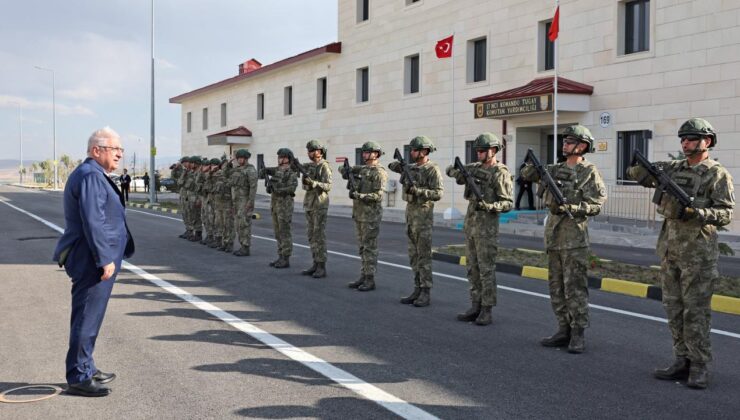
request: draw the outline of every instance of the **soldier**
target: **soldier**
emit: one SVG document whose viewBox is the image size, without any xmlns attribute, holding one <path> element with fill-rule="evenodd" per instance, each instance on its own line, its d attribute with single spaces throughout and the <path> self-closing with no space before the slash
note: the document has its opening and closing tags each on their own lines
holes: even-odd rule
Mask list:
<svg viewBox="0 0 740 420">
<path fill-rule="evenodd" d="M 325 159 L 327 148 L 318 140 L 311 140 L 306 145 L 308 157 L 311 161 L 302 165 L 307 174 L 302 181 L 302 187 L 305 191 L 303 206 L 307 222 L 307 233 L 313 260 L 312 266 L 302 271 L 302 275 L 311 275 L 315 278 L 321 278 L 326 277 L 326 262 L 327 258 L 325 230 L 329 203 L 329 194 L 332 184 L 332 172 L 329 164 Z"/>
<path fill-rule="evenodd" d="M 594 164 L 584 159 L 583 154 L 594 151 L 593 138 L 586 126 L 575 125 L 565 128 L 562 151 L 566 161 L 550 165 L 546 169 L 560 185 L 560 189 L 568 204 L 558 205 L 553 195 L 542 181 L 538 192 L 550 210 L 545 229 L 545 246 L 548 257 L 548 276 L 551 304 L 560 328 L 554 335 L 541 339 L 541 345 L 548 347 L 568 346 L 568 352 L 576 354 L 581 353 L 585 350 L 584 329 L 589 326 L 587 265 L 590 255 L 588 232 L 588 217 L 598 215 L 606 199 L 606 189 L 601 176 Z M 541 181 L 538 173 L 530 161 L 521 171 L 522 178 L 534 182 Z"/>
<path fill-rule="evenodd" d="M 210 227 L 208 234 L 208 238 L 205 244 L 206 245 L 213 248 L 215 243 L 218 242 L 220 247 L 220 240 L 216 237 L 220 235 L 216 221 L 215 199 L 216 195 L 215 180 L 215 174 L 219 169 L 221 160 L 217 158 L 212 158 L 209 163 L 209 170 L 205 188 L 207 192 L 205 205 L 206 211 L 206 218 Z"/>
<path fill-rule="evenodd" d="M 411 267 L 414 273 L 414 291 L 408 296 L 399 300 L 404 304 L 412 304 L 417 307 L 424 307 L 430 305 L 430 290 L 432 286 L 431 255 L 434 202 L 440 200 L 443 194 L 442 174 L 438 165 L 429 160 L 429 154 L 437 149 L 427 136 L 417 136 L 410 141 L 410 156 L 413 163 L 409 168 L 413 181 L 413 186 L 408 184 L 404 185 L 403 200 L 407 202 L 406 211 L 406 218 L 409 256 Z M 403 173 L 402 165 L 397 161 L 389 163 L 389 167 L 393 172 Z"/>
<path fill-rule="evenodd" d="M 457 184 L 466 185 L 464 195 L 469 202 L 464 224 L 464 231 L 466 238 L 466 253 L 467 277 L 470 284 L 471 309 L 456 316 L 459 321 L 468 322 L 474 321 L 478 325 L 488 325 L 492 323 L 491 310 L 497 301 L 495 269 L 499 228 L 499 213 L 510 212 L 513 202 L 512 177 L 507 167 L 502 163 L 497 162 L 496 154 L 504 148 L 500 139 L 492 133 L 483 133 L 476 138 L 473 146 L 477 154 L 478 162 L 466 165 L 466 169 L 477 185 L 482 196 L 482 200 L 478 199 L 467 183 L 463 173 L 452 165 L 446 169 L 447 175 L 456 179 Z"/>
<path fill-rule="evenodd" d="M 227 252 L 233 252 L 233 221 L 234 223 L 231 189 L 229 182 L 230 172 L 230 163 L 227 159 L 222 159 L 220 167 L 214 174 L 214 213 L 215 233 L 216 237 L 214 243 L 211 247 Z"/>
<path fill-rule="evenodd" d="M 361 273 L 359 279 L 348 284 L 349 288 L 354 288 L 360 291 L 370 291 L 375 289 L 375 277 L 378 254 L 378 236 L 383 209 L 382 202 L 388 177 L 386 170 L 379 163 L 379 159 L 383 152 L 379 144 L 371 141 L 362 144 L 362 158 L 365 164 L 352 167 L 347 174 L 343 165 L 339 169 L 345 179 L 351 175 L 355 180 L 356 190 L 350 192 L 350 196 L 353 200 L 353 206 L 352 217 L 355 221 L 355 225 L 359 244 L 359 254 L 361 258 Z"/>
<path fill-rule="evenodd" d="M 200 196 L 200 189 L 201 185 L 199 181 L 199 176 L 202 159 L 200 156 L 193 156 L 191 159 L 191 171 L 186 179 L 186 189 L 188 190 L 187 203 L 189 217 L 190 229 L 192 233 L 188 239 L 193 242 L 198 242 L 202 240 L 202 222 L 200 210 L 201 205 Z"/>
<path fill-rule="evenodd" d="M 717 262 L 719 253 L 718 246 L 717 227 L 724 226 L 732 222 L 732 214 L 735 203 L 733 181 L 729 172 L 716 161 L 710 158 L 708 149 L 717 146 L 717 135 L 712 126 L 704 119 L 692 118 L 685 122 L 677 132 L 685 159 L 654 163 L 663 171 L 693 200 L 692 205 L 684 208 L 673 195 L 664 192 L 657 211 L 665 218 L 657 245 L 657 253 L 661 258 L 662 298 L 673 340 L 674 364 L 666 368 L 654 370 L 654 374 L 658 379 L 671 380 L 688 379 L 687 386 L 703 390 L 708 384 L 708 373 L 707 364 L 712 359 L 710 338 L 711 304 L 714 283 L 718 276 Z M 628 169 L 628 176 L 645 187 L 656 188 L 659 182 L 641 166 L 633 166 Z"/>
<path fill-rule="evenodd" d="M 200 210 L 202 223 L 206 233 L 200 243 L 205 245 L 212 240 L 213 234 L 213 230 L 212 219 L 209 219 L 208 209 L 209 205 L 208 200 L 209 200 L 211 184 L 211 170 L 210 159 L 204 157 L 202 160 L 201 171 L 198 173 L 197 182 L 200 186 L 199 197 L 201 204 Z"/>
<path fill-rule="evenodd" d="M 231 172 L 229 180 L 236 219 L 235 225 L 240 245 L 240 249 L 234 252 L 233 255 L 240 256 L 250 256 L 251 232 L 251 223 L 255 202 L 257 186 L 257 173 L 256 169 L 253 165 L 248 163 L 251 153 L 246 149 L 238 149 L 235 155 L 237 164 Z"/>
<path fill-rule="evenodd" d="M 292 253 L 292 245 L 291 226 L 294 207 L 294 200 L 298 174 L 291 166 L 294 157 L 292 151 L 287 148 L 282 148 L 277 151 L 278 167 L 265 168 L 265 173 L 259 174 L 261 178 L 265 178 L 265 174 L 270 177 L 270 186 L 267 192 L 271 194 L 271 213 L 275 238 L 277 242 L 278 254 L 278 259 L 270 263 L 270 266 L 280 269 L 290 267 L 289 260 Z"/>
<path fill-rule="evenodd" d="M 184 175 L 189 159 L 187 156 L 183 156 L 178 162 L 170 166 L 172 178 L 176 181 L 177 186 L 177 190 L 179 197 L 179 206 L 181 214 L 184 212 L 185 204 L 185 198 L 184 191 L 182 187 L 184 180 Z M 183 234 L 179 235 L 180 238 L 185 238 L 189 235 L 187 229 Z M 183 214 L 183 222 L 185 225 L 185 217 Z"/>
<path fill-rule="evenodd" d="M 184 166 L 185 168 L 182 175 L 181 180 L 180 194 L 183 201 L 182 206 L 182 214 L 183 222 L 186 227 L 186 234 L 184 239 L 190 240 L 194 236 L 192 212 L 192 193 L 191 191 L 193 182 L 192 181 L 194 161 L 200 157 L 194 156 L 189 156 Z"/>
</svg>

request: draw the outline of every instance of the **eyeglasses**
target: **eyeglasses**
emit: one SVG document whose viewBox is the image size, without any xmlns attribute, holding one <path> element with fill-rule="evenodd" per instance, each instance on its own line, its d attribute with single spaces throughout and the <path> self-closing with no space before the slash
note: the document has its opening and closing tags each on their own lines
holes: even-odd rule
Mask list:
<svg viewBox="0 0 740 420">
<path fill-rule="evenodd" d="M 102 146 L 98 145 L 100 146 L 95 146 L 99 148 L 112 150 L 115 152 L 120 152 L 122 155 L 124 152 L 124 148 L 118 147 L 106 146 Z"/>
</svg>

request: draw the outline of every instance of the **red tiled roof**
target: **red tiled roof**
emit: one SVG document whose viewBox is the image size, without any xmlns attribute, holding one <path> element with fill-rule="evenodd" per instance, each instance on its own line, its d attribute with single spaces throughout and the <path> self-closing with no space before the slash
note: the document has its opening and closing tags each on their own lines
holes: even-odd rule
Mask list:
<svg viewBox="0 0 740 420">
<path fill-rule="evenodd" d="M 496 100 L 510 99 L 552 93 L 554 92 L 553 83 L 553 76 L 535 79 L 525 85 L 508 90 L 492 94 L 471 99 L 471 103 L 484 102 Z M 581 94 L 591 95 L 593 92 L 593 86 L 588 85 L 570 80 L 562 77 L 558 77 L 558 93 Z"/>
<path fill-rule="evenodd" d="M 294 63 L 298 62 L 326 53 L 341 53 L 341 42 L 335 42 L 315 49 L 304 52 L 249 72 L 227 79 L 212 84 L 177 96 L 169 99 L 169 103 L 182 103 L 182 101 L 190 97 L 202 94 L 209 91 L 225 86 L 242 81 L 242 80 L 260 75 Z"/>
<path fill-rule="evenodd" d="M 207 136 L 208 138 L 218 136 L 247 136 L 252 137 L 252 132 L 244 126 L 240 126 L 236 128 Z"/>
</svg>

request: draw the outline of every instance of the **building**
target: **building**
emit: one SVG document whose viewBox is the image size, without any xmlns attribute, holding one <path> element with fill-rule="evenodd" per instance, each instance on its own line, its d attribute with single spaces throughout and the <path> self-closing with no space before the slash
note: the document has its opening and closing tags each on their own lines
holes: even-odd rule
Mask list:
<svg viewBox="0 0 740 420">
<path fill-rule="evenodd" d="M 245 146 L 254 154 L 264 154 L 268 165 L 274 164 L 276 149 L 288 146 L 302 158 L 306 141 L 317 137 L 327 143 L 331 163 L 345 157 L 356 162 L 357 148 L 368 139 L 379 142 L 384 148 L 383 165 L 391 161 L 394 148 L 402 148 L 415 135 L 426 134 L 434 140 L 439 150 L 431 156 L 444 168 L 457 156 L 470 158 L 469 144 L 479 132 L 490 131 L 503 136 L 508 144 L 499 157 L 516 173 L 529 147 L 548 163 L 553 161 L 553 82 L 555 55 L 547 36 L 554 12 L 553 0 L 339 0 L 338 41 L 263 67 L 255 58 L 240 65 L 236 76 L 169 99 L 182 106 L 182 153 L 215 156 Z M 610 189 L 605 214 L 644 219 L 655 218 L 648 191 L 634 186 L 623 177 L 633 150 L 640 149 L 652 160 L 666 160 L 681 149 L 676 132 L 681 123 L 694 115 L 708 119 L 720 134 L 713 156 L 731 171 L 735 180 L 740 180 L 740 38 L 740 2 L 724 0 L 561 0 L 558 45 L 558 130 L 577 122 L 589 127 L 597 140 L 597 152 L 586 157 L 597 165 Z M 452 207 L 465 211 L 461 188 L 446 178 L 444 199 L 435 208 L 440 212 Z M 453 34 L 452 58 L 437 58 L 435 46 Z M 339 182 L 330 194 L 333 203 L 347 203 L 349 198 Z M 391 191 L 388 206 L 402 208 L 399 191 Z"/>
</svg>

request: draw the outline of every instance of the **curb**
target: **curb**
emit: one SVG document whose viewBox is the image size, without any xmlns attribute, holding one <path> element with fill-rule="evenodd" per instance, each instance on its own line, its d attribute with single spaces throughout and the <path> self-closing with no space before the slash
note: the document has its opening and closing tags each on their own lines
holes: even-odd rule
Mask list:
<svg viewBox="0 0 740 420">
<path fill-rule="evenodd" d="M 661 301 L 662 297 L 662 289 L 654 285 L 612 278 L 599 278 L 588 276 L 588 287 L 608 292 Z M 496 271 L 528 278 L 531 278 L 548 281 L 548 269 L 539 267 L 518 265 L 505 263 L 496 263 Z M 725 313 L 740 315 L 740 298 L 718 295 L 713 295 L 711 305 L 712 310 Z M 443 253 L 434 251 L 431 259 L 459 265 L 466 265 L 466 257 Z"/>
<path fill-rule="evenodd" d="M 155 205 L 151 205 L 147 203 L 143 204 L 135 203 L 127 203 L 127 207 L 143 208 L 161 212 L 176 214 L 180 213 L 178 209 L 174 209 L 166 208 Z M 261 214 L 256 212 L 252 214 L 252 219 L 257 220 L 261 219 Z"/>
</svg>

